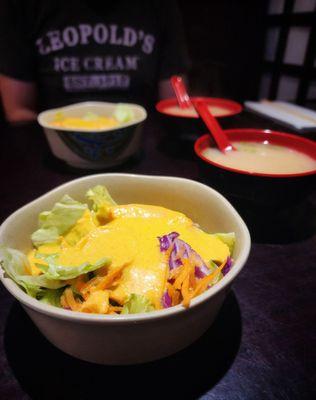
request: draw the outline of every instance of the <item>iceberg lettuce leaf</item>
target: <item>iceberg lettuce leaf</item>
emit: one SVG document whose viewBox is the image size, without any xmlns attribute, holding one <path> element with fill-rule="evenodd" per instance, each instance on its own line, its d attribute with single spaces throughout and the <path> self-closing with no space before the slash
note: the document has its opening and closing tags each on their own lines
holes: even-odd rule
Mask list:
<svg viewBox="0 0 316 400">
<path fill-rule="evenodd" d="M 54 289 L 56 290 L 50 289 L 46 289 L 43 293 L 43 294 L 39 299 L 39 301 L 43 302 L 43 303 L 51 305 L 57 307 L 61 307 L 60 300 L 60 298 L 64 290 L 64 288 L 59 288 L 61 289 Z"/>
<path fill-rule="evenodd" d="M 30 296 L 35 297 L 42 294 L 47 289 L 58 289 L 66 285 L 66 283 L 62 281 L 48 278 L 44 275 L 33 276 L 26 274 L 26 269 L 28 265 L 28 260 L 26 256 L 21 252 L 17 250 L 1 246 L 0 249 L 0 259 L 1 265 L 4 271 L 7 275 L 27 292 Z"/>
<path fill-rule="evenodd" d="M 236 240 L 236 236 L 235 233 L 232 232 L 228 233 L 216 233 L 212 235 L 216 237 L 228 246 L 230 253 L 230 255 L 232 255 L 235 245 Z"/>
<path fill-rule="evenodd" d="M 153 311 L 155 310 L 154 306 L 151 303 L 148 298 L 142 295 L 135 294 L 131 294 L 127 302 L 125 303 L 121 312 L 121 314 L 131 314 L 142 313 L 146 312 Z"/>
<path fill-rule="evenodd" d="M 118 104 L 114 111 L 114 113 L 113 115 L 116 120 L 121 123 L 125 123 L 129 122 L 134 119 L 134 113 L 132 109 L 127 105 L 122 104 Z"/>
<path fill-rule="evenodd" d="M 113 200 L 105 186 L 98 185 L 93 188 L 88 190 L 86 194 L 87 198 L 92 202 L 92 208 L 96 215 L 98 221 L 102 224 L 107 223 L 110 218 L 110 212 L 109 207 L 116 205 L 115 201 Z"/>
<path fill-rule="evenodd" d="M 46 243 L 53 243 L 57 241 L 60 235 L 61 235 L 68 231 L 77 221 L 83 214 L 87 208 L 87 205 L 74 200 L 66 194 L 60 201 L 56 203 L 51 211 L 45 211 L 39 214 L 39 229 L 34 232 L 31 236 L 33 244 L 37 247 Z"/>
<path fill-rule="evenodd" d="M 106 207 L 117 205 L 115 201 L 113 200 L 105 186 L 101 185 L 98 185 L 93 188 L 88 190 L 86 194 L 87 198 L 92 201 L 92 208 L 94 211 L 98 211 L 101 207 L 108 206 Z"/>
<path fill-rule="evenodd" d="M 211 281 L 211 285 L 213 285 L 215 284 L 223 278 L 223 275 L 221 271 L 220 273 L 215 275 L 214 279 Z M 211 260 L 209 262 L 209 268 L 211 273 L 215 272 L 218 267 L 218 265 Z"/>
<path fill-rule="evenodd" d="M 91 263 L 87 262 L 81 264 L 77 266 L 67 266 L 59 265 L 57 259 L 59 255 L 57 254 L 52 254 L 48 255 L 37 253 L 36 258 L 44 260 L 47 264 L 36 263 L 36 265 L 44 274 L 47 279 L 58 280 L 68 280 L 73 279 L 83 274 L 94 271 L 102 267 L 111 265 L 111 261 L 109 258 L 105 257 L 102 258 L 95 263 Z"/>
<path fill-rule="evenodd" d="M 53 243 L 58 241 L 60 234 L 59 236 L 58 230 L 55 226 L 50 228 L 41 228 L 35 231 L 31 236 L 32 241 L 34 245 L 38 247 L 39 246 L 46 243 Z"/>
</svg>

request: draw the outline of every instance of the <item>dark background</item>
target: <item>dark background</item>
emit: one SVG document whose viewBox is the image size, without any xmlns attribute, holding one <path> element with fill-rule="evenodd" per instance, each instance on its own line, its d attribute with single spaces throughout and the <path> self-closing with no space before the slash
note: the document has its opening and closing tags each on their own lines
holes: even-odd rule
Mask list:
<svg viewBox="0 0 316 400">
<path fill-rule="evenodd" d="M 259 84 L 261 72 L 260 68 L 264 46 L 265 18 L 268 0 L 226 0 L 192 1 L 179 0 L 178 4 L 183 18 L 185 35 L 191 62 L 191 69 L 189 73 L 190 89 L 193 94 L 208 95 L 215 97 L 225 97 L 237 100 L 256 99 L 258 95 Z M 0 104 L 0 119 L 3 119 L 3 113 Z"/>
<path fill-rule="evenodd" d="M 182 13 L 188 48 L 192 64 L 192 68 L 189 74 L 192 94 L 210 95 L 214 97 L 227 97 L 237 100 L 256 99 L 258 94 L 264 45 L 267 6 L 269 0 L 235 0 L 189 1 L 179 0 L 178 4 Z"/>
<path fill-rule="evenodd" d="M 290 98 L 284 99 L 316 110 L 316 98 L 308 96 L 309 88 L 316 85 L 316 10 L 302 11 L 295 11 L 297 5 L 300 0 L 286 0 L 282 1 L 272 0 L 197 0 L 193 1 L 177 0 L 182 16 L 185 36 L 191 63 L 191 68 L 188 74 L 191 94 L 229 98 L 242 102 L 246 100 L 256 100 L 264 95 L 260 89 L 260 79 L 266 74 L 270 75 L 271 82 L 266 84 L 266 97 L 272 100 L 279 98 L 278 89 L 281 78 L 285 76 L 299 80 L 297 92 Z M 297 27 L 309 30 L 309 34 L 305 56 L 302 65 L 288 64 L 283 60 L 291 29 Z M 272 43 L 267 40 L 267 33 L 272 29 L 279 29 L 278 43 Z M 276 51 L 273 60 L 266 60 L 265 49 L 275 47 Z M 271 6 L 282 4 L 278 13 L 271 12 Z M 0 101 L 0 122 L 3 117 Z M 298 38 L 297 46 L 302 46 Z"/>
</svg>

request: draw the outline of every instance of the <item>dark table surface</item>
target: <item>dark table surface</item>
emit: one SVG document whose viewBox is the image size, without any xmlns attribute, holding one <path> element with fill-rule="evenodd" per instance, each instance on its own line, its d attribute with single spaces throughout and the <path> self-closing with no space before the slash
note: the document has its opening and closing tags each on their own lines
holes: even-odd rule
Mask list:
<svg viewBox="0 0 316 400">
<path fill-rule="evenodd" d="M 194 344 L 175 355 L 159 361 L 143 365 L 123 367 L 100 366 L 77 360 L 64 354 L 52 346 L 38 331 L 18 303 L 0 285 L 0 399 L 77 399 L 106 398 L 109 394 L 119 398 L 195 398 L 224 400 L 264 399 L 287 400 L 315 398 L 315 371 L 312 366 L 315 359 L 315 287 L 316 235 L 310 234 L 306 237 L 284 243 L 253 243 L 249 260 L 233 287 L 212 327 Z M 1 195 L 0 221 L 4 220 L 14 210 L 58 185 L 88 173 L 66 170 L 49 156 L 49 151 L 41 130 L 36 125 L 14 128 L 2 126 L 0 151 Z M 140 158 L 118 168 L 113 171 L 179 176 L 199 180 L 198 168 L 191 150 L 184 144 L 172 145 L 166 141 L 166 135 L 153 115 L 146 125 L 143 145 L 144 151 Z M 225 126 L 272 128 L 281 129 L 271 122 L 246 113 L 222 121 Z M 315 204 L 313 200 L 305 219 L 311 219 L 311 209 L 315 216 Z"/>
</svg>

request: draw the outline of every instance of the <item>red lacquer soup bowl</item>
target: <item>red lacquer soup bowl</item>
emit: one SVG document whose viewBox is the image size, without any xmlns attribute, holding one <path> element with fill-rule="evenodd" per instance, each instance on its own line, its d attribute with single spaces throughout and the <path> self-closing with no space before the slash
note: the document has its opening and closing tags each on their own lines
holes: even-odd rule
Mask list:
<svg viewBox="0 0 316 400">
<path fill-rule="evenodd" d="M 165 127 L 169 134 L 177 137 L 181 136 L 186 139 L 196 140 L 200 135 L 201 131 L 205 130 L 205 125 L 196 113 L 193 115 L 187 115 L 185 111 L 184 114 L 180 115 L 175 111 L 171 111 L 174 107 L 178 108 L 178 103 L 176 98 L 170 98 L 159 101 L 156 105 L 156 108 Z M 217 118 L 229 117 L 239 113 L 242 111 L 242 105 L 234 101 L 220 98 L 204 97 L 192 97 L 192 100 L 204 100 L 211 108 L 212 114 Z"/>
<path fill-rule="evenodd" d="M 316 188 L 316 142 L 290 134 L 267 130 L 249 129 L 233 129 L 224 131 L 232 143 L 241 141 L 262 143 L 283 146 L 300 152 L 315 160 L 315 168 L 305 172 L 286 174 L 256 173 L 224 166 L 209 160 L 201 154 L 208 147 L 216 147 L 209 134 L 205 134 L 196 140 L 194 147 L 199 162 L 201 178 L 204 182 L 215 188 L 230 200 L 249 224 L 261 226 L 267 226 L 273 216 L 274 225 L 282 223 L 277 217 L 284 213 L 283 220 L 295 217 L 303 208 L 298 208 Z M 302 215 L 301 220 L 305 220 L 313 216 Z M 279 228 L 270 225 L 269 230 Z"/>
</svg>

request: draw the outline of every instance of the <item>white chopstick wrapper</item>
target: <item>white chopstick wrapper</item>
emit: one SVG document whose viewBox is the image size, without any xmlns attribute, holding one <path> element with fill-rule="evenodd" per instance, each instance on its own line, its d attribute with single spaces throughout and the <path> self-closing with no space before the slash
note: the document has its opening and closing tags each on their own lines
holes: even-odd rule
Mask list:
<svg viewBox="0 0 316 400">
<path fill-rule="evenodd" d="M 266 101 L 258 102 L 246 101 L 245 104 L 246 109 L 262 115 L 297 130 L 308 131 L 316 131 L 316 112 L 306 108 L 285 102 L 277 101 Z"/>
</svg>

